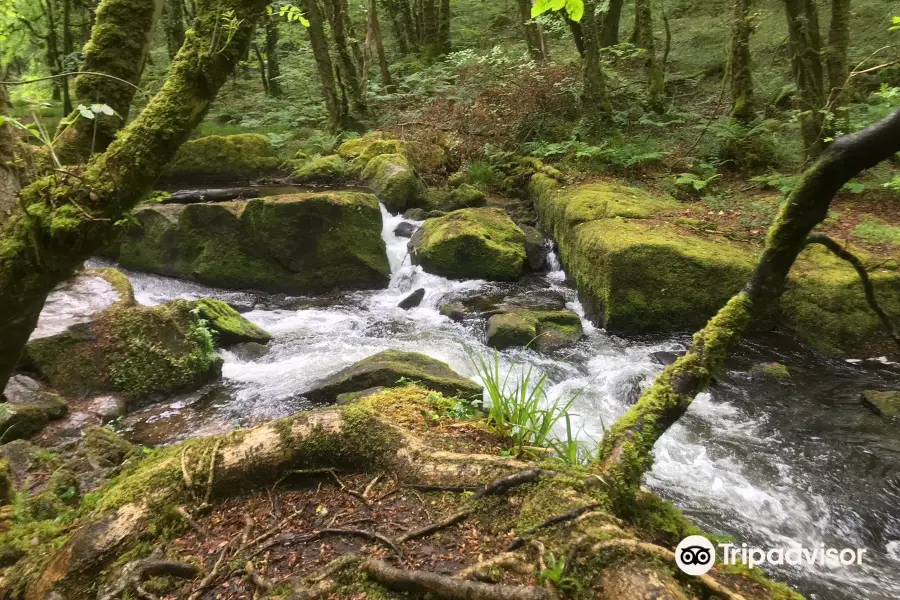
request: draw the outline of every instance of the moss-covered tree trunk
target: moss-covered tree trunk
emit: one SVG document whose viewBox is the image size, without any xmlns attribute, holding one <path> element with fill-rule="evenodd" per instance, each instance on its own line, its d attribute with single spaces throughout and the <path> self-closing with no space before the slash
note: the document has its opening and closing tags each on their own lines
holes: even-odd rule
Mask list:
<svg viewBox="0 0 900 600">
<path fill-rule="evenodd" d="M 407 55 L 410 51 L 409 36 L 409 32 L 400 13 L 399 0 L 383 0 L 382 4 L 389 19 L 391 31 L 397 48 L 397 52 L 401 55 Z"/>
<path fill-rule="evenodd" d="M 797 90 L 796 104 L 800 112 L 800 120 L 806 160 L 811 160 L 819 156 L 824 148 L 824 139 L 826 135 L 823 110 L 826 102 L 821 58 L 822 48 L 817 6 L 815 0 L 784 0 L 788 24 L 793 74 Z"/>
<path fill-rule="evenodd" d="M 583 87 L 580 100 L 582 113 L 581 118 L 580 133 L 586 140 L 597 141 L 608 131 L 612 121 L 612 110 L 607 97 L 605 77 L 602 70 L 599 53 L 598 32 L 595 16 L 595 0 L 586 0 L 582 26 L 584 53 L 582 64 L 582 81 Z"/>
<path fill-rule="evenodd" d="M 362 80 L 349 45 L 347 27 L 347 16 L 344 11 L 344 5 L 343 0 L 326 0 L 326 10 L 331 30 L 333 43 L 337 54 L 341 77 L 341 81 L 347 94 L 351 108 L 356 115 L 362 116 L 367 113 L 367 108 L 362 87 Z"/>
<path fill-rule="evenodd" d="M 47 22 L 47 33 L 44 38 L 46 42 L 45 62 L 49 70 L 52 75 L 59 75 L 62 71 L 62 67 L 57 30 L 55 9 L 51 0 L 43 0 L 40 5 Z M 60 101 L 62 94 L 62 80 L 58 78 L 52 79 L 52 99 L 56 101 Z"/>
<path fill-rule="evenodd" d="M 543 54 L 538 30 L 536 24 L 531 17 L 531 2 L 528 0 L 516 0 L 519 17 L 529 55 L 532 60 L 539 61 L 543 60 Z"/>
<path fill-rule="evenodd" d="M 56 153 L 63 164 L 75 164 L 86 161 L 92 153 L 104 151 L 127 120 L 130 109 L 150 47 L 156 25 L 161 15 L 163 0 L 102 0 L 97 10 L 96 21 L 89 42 L 85 45 L 82 72 L 106 73 L 109 77 L 95 75 L 79 75 L 74 82 L 75 100 L 82 105 L 107 104 L 118 114 L 110 116 L 101 115 L 94 119 L 81 118 L 76 110 L 67 119 L 75 122 L 59 140 Z M 63 121 L 59 131 L 64 131 L 67 126 Z"/>
<path fill-rule="evenodd" d="M 370 0 L 368 14 L 368 27 L 367 46 L 369 46 L 369 38 L 373 41 L 375 45 L 383 87 L 389 92 L 394 88 L 384 47 L 378 15 L 377 0 Z"/>
<path fill-rule="evenodd" d="M 24 211 L 15 213 L 0 229 L 0 343 L 0 389 L 4 386 L 16 366 L 25 343 L 33 330 L 47 294 L 58 284 L 71 276 L 74 269 L 109 243 L 119 231 L 116 225 L 154 183 L 181 145 L 205 116 L 219 89 L 242 56 L 266 4 L 265 0 L 201 0 L 195 25 L 169 71 L 162 87 L 145 108 L 102 153 L 95 155 L 87 164 L 44 176 L 22 190 L 19 195 Z M 109 12 L 102 19 L 98 16 L 93 39 L 99 39 L 98 28 L 133 27 L 132 11 Z M 222 15 L 232 10 L 236 26 L 232 37 L 220 36 Z M 148 31 L 131 29 L 133 34 L 145 39 Z M 144 19 L 144 27 L 152 27 L 151 20 Z"/>
<path fill-rule="evenodd" d="M 797 257 L 807 244 L 808 237 L 813 228 L 826 218 L 832 198 L 851 178 L 900 152 L 900 109 L 882 122 L 860 133 L 838 139 L 802 177 L 796 188 L 782 204 L 778 216 L 769 231 L 765 248 L 755 269 L 742 291 L 736 295 L 695 335 L 687 354 L 665 369 L 631 409 L 615 423 L 604 439 L 599 456 L 606 478 L 624 508 L 637 492 L 642 475 L 652 467 L 652 449 L 659 437 L 685 413 L 696 395 L 704 390 L 721 369 L 728 354 L 741 340 L 749 324 L 764 315 L 778 300 L 784 291 L 788 274 Z"/>
<path fill-rule="evenodd" d="M 185 38 L 184 15 L 182 0 L 167 0 L 165 7 L 164 22 L 168 52 L 171 59 L 173 59 L 184 42 Z"/>
<path fill-rule="evenodd" d="M 664 109 L 664 75 L 656 55 L 653 28 L 652 10 L 650 0 L 635 0 L 635 38 L 634 42 L 637 47 L 644 49 L 646 53 L 645 62 L 645 68 L 648 80 L 649 106 L 653 110 L 661 113 Z"/>
<path fill-rule="evenodd" d="M 12 163 L 16 155 L 16 139 L 12 127 L 8 123 L 0 124 L 0 228 L 9 219 L 18 206 L 17 195 L 19 188 L 19 176 Z M 8 99 L 5 85 L 0 85 L 0 117 L 7 114 Z"/>
<path fill-rule="evenodd" d="M 451 52 L 452 46 L 450 38 L 451 9 L 450 0 L 442 0 L 440 5 L 438 34 L 440 43 L 440 50 L 441 54 L 447 54 Z"/>
<path fill-rule="evenodd" d="M 846 126 L 847 114 L 846 107 L 849 92 L 847 88 L 850 78 L 848 62 L 848 52 L 850 41 L 850 0 L 832 0 L 828 45 L 826 49 L 826 65 L 830 90 L 828 96 L 827 105 L 835 115 L 837 120 Z"/>
<path fill-rule="evenodd" d="M 328 46 L 328 41 L 325 35 L 323 16 L 316 0 L 304 0 L 302 5 L 309 23 L 307 30 L 323 93 L 326 109 L 331 127 L 336 131 L 343 127 L 343 119 L 340 101 L 338 95 L 334 69 Z"/>
<path fill-rule="evenodd" d="M 63 0 L 63 62 L 62 67 L 65 72 L 70 71 L 68 62 L 74 51 L 72 33 L 71 12 L 71 7 L 72 0 Z M 63 111 L 67 114 L 73 110 L 70 94 L 69 77 L 65 75 L 62 79 L 63 107 Z"/>
<path fill-rule="evenodd" d="M 603 15 L 600 25 L 600 37 L 599 39 L 600 47 L 608 47 L 617 45 L 619 42 L 619 33 L 622 9 L 624 4 L 624 0 L 609 0 L 606 12 Z"/>
<path fill-rule="evenodd" d="M 746 122 L 752 119 L 754 113 L 753 92 L 753 85 L 750 48 L 750 40 L 753 28 L 750 14 L 751 0 L 735 0 L 733 5 L 732 28 L 730 55 L 730 69 L 732 100 L 731 117 L 739 121 Z"/>
<path fill-rule="evenodd" d="M 437 0 L 422 0 L 422 38 L 420 51 L 427 60 L 434 60 L 442 54 L 442 46 L 440 36 L 439 14 Z"/>
<path fill-rule="evenodd" d="M 271 18 L 268 14 L 265 17 L 266 46 L 265 44 L 266 56 L 266 77 L 268 94 L 275 97 L 280 97 L 282 94 L 282 89 L 280 81 L 280 69 L 277 51 L 277 47 L 279 38 L 279 34 L 276 20 Z"/>
</svg>

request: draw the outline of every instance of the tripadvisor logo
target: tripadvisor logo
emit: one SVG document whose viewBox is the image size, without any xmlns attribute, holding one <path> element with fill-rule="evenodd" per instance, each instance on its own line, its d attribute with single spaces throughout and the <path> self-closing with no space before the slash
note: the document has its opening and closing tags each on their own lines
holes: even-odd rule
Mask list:
<svg viewBox="0 0 900 600">
<path fill-rule="evenodd" d="M 735 565 L 739 561 L 751 569 L 761 565 L 799 565 L 804 564 L 826 566 L 862 565 L 865 548 L 846 548 L 842 549 L 828 548 L 823 544 L 811 549 L 802 547 L 798 545 L 787 548 L 776 548 L 765 550 L 743 544 L 739 547 L 731 543 L 720 543 L 721 561 L 727 565 Z M 675 552 L 676 563 L 680 570 L 688 575 L 701 576 L 711 570 L 716 561 L 716 550 L 713 543 L 703 536 L 695 535 L 684 538 L 678 545 Z"/>
</svg>

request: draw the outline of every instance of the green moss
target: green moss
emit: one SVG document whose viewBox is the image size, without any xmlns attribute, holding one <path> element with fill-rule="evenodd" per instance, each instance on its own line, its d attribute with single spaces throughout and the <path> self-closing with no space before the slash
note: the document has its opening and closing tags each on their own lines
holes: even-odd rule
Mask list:
<svg viewBox="0 0 900 600">
<path fill-rule="evenodd" d="M 362 172 L 362 179 L 373 186 L 384 204 L 389 210 L 395 213 L 401 213 L 408 209 L 416 206 L 421 202 L 424 186 L 415 175 L 406 157 L 401 154 L 383 154 L 375 157 L 368 161 Z"/>
<path fill-rule="evenodd" d="M 192 304 L 181 299 L 155 307 L 132 306 L 128 307 L 114 306 L 98 314 L 92 322 L 73 326 L 61 334 L 31 341 L 26 347 L 25 362 L 66 395 L 82 396 L 111 391 L 123 393 L 136 399 L 198 387 L 218 371 L 218 359 L 214 356 L 211 334 L 192 311 Z"/>
<path fill-rule="evenodd" d="M 144 207 L 135 212 L 140 225 L 129 232 L 120 247 L 119 263 L 126 267 L 195 280 L 223 287 L 260 289 L 265 291 L 304 294 L 337 289 L 365 289 L 383 287 L 388 283 L 390 270 L 383 239 L 381 212 L 377 199 L 371 194 L 344 191 L 336 192 L 319 192 L 254 199 L 243 203 L 239 202 Z"/>
<path fill-rule="evenodd" d="M 10 504 L 13 500 L 15 492 L 12 477 L 12 473 L 10 468 L 8 459 L 4 458 L 0 458 L 0 506 L 4 506 Z"/>
<path fill-rule="evenodd" d="M 333 402 L 337 395 L 348 392 L 359 391 L 377 387 L 394 387 L 400 385 L 405 381 L 416 381 L 429 388 L 449 396 L 460 395 L 481 395 L 482 390 L 481 386 L 461 376 L 451 369 L 447 364 L 422 354 L 388 349 L 356 363 L 317 383 L 315 389 L 305 394 L 308 399 L 315 402 Z"/>
<path fill-rule="evenodd" d="M 863 402 L 879 414 L 888 418 L 896 420 L 900 420 L 900 391 L 887 391 L 865 390 L 862 395 Z"/>
<path fill-rule="evenodd" d="M 583 337 L 583 329 L 579 316 L 569 311 L 542 311 L 521 310 L 491 316 L 488 322 L 487 344 L 500 350 L 512 347 L 532 346 L 542 351 L 549 351 L 574 342 Z"/>
<path fill-rule="evenodd" d="M 473 186 L 467 184 L 463 184 L 449 191 L 429 189 L 425 194 L 423 204 L 430 210 L 438 210 L 449 212 L 465 208 L 483 207 L 486 203 L 486 199 L 485 194 Z"/>
<path fill-rule="evenodd" d="M 136 304 L 134 290 L 129 279 L 120 271 L 114 268 L 104 267 L 90 270 L 90 272 L 97 274 L 109 283 L 120 296 L 119 304 L 127 306 Z"/>
<path fill-rule="evenodd" d="M 239 134 L 228 136 L 208 136 L 189 141 L 182 145 L 175 157 L 165 171 L 165 176 L 171 179 L 188 180 L 202 179 L 206 182 L 213 181 L 237 181 L 252 180 L 273 172 L 278 168 L 280 161 L 268 137 L 260 134 Z"/>
<path fill-rule="evenodd" d="M 224 301 L 208 298 L 204 298 L 196 301 L 196 305 L 202 318 L 208 321 L 209 328 L 214 332 L 217 343 L 222 346 L 227 346 L 239 343 L 248 342 L 266 343 L 272 339 L 272 335 L 249 321 Z"/>
<path fill-rule="evenodd" d="M 525 233 L 500 209 L 483 208 L 458 210 L 444 217 L 426 220 L 422 227 L 414 235 L 410 243 L 411 254 L 414 263 L 422 265 L 426 271 L 452 278 L 471 279 L 512 280 L 517 278 L 523 273 L 526 264 Z"/>
<path fill-rule="evenodd" d="M 774 362 L 770 363 L 762 363 L 753 367 L 751 373 L 755 375 L 777 379 L 786 379 L 790 378 L 790 373 L 787 368 L 787 367 L 780 363 Z"/>
<path fill-rule="evenodd" d="M 128 457 L 138 455 L 140 450 L 105 427 L 93 426 L 84 431 L 84 437 L 81 445 L 81 449 L 91 465 L 95 468 L 109 468 L 121 465 Z"/>
<path fill-rule="evenodd" d="M 298 167 L 294 172 L 292 176 L 292 181 L 302 184 L 305 183 L 331 183 L 339 181 L 347 177 L 349 174 L 348 166 L 340 156 L 336 155 L 327 156 L 314 158 Z"/>
<path fill-rule="evenodd" d="M 29 437 L 39 432 L 48 421 L 48 415 L 44 410 L 36 406 L 5 403 L 0 403 L 0 444 L 7 443 L 15 440 Z"/>
</svg>

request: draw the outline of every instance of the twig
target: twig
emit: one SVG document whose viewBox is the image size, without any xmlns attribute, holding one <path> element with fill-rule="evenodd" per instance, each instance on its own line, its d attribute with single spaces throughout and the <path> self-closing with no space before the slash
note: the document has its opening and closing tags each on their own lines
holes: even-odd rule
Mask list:
<svg viewBox="0 0 900 600">
<path fill-rule="evenodd" d="M 206 532 L 199 523 L 193 519 L 188 510 L 183 506 L 178 506 L 175 510 L 188 524 L 191 528 L 201 536 L 205 538 Z"/>
<path fill-rule="evenodd" d="M 221 440 L 217 440 L 213 448 L 210 460 L 208 477 L 204 499 L 200 508 L 202 510 L 210 507 L 211 506 L 210 502 L 212 494 L 215 472 L 216 459 L 221 442 Z"/>
<path fill-rule="evenodd" d="M 405 485 L 407 489 L 430 492 L 428 491 L 443 492 L 452 492 L 461 493 L 470 491 L 483 490 L 485 486 L 481 485 L 464 485 L 456 486 L 434 485 Z"/>
<path fill-rule="evenodd" d="M 193 591 L 189 597 L 189 600 L 197 600 L 214 581 L 225 558 L 231 543 L 227 543 L 223 548 L 212 570 L 206 575 L 197 588 Z"/>
<path fill-rule="evenodd" d="M 186 459 L 187 447 L 182 452 L 180 458 L 181 468 L 183 481 L 185 486 L 189 493 L 192 491 L 194 484 L 193 480 L 190 474 Z"/>
<path fill-rule="evenodd" d="M 372 480 L 365 488 L 362 494 L 364 498 L 368 498 L 371 491 L 380 479 L 380 475 L 376 475 Z"/>
<path fill-rule="evenodd" d="M 244 569 L 248 578 L 255 587 L 253 598 L 257 600 L 268 592 L 271 588 L 272 584 L 262 577 L 254 568 L 251 561 L 247 561 Z"/>
<path fill-rule="evenodd" d="M 253 529 L 254 523 L 252 519 L 249 515 L 245 515 L 244 519 L 245 525 L 242 535 L 240 547 L 244 547 L 249 539 Z"/>
<path fill-rule="evenodd" d="M 539 587 L 498 585 L 456 579 L 426 571 L 397 569 L 382 560 L 370 559 L 360 564 L 360 570 L 376 581 L 388 588 L 400 591 L 421 592 L 430 592 L 439 597 L 451 600 L 550 600 L 546 591 Z"/>
<path fill-rule="evenodd" d="M 576 508 L 562 514 L 554 516 L 548 519 L 525 532 L 515 540 L 507 547 L 506 551 L 510 552 L 521 548 L 526 542 L 525 537 L 533 534 L 542 529 L 550 527 L 558 524 L 576 519 L 586 513 L 600 507 L 600 502 L 591 504 Z"/>
<path fill-rule="evenodd" d="M 402 543 L 428 536 L 441 530 L 460 523 L 475 512 L 470 509 L 459 512 L 444 520 L 405 534 L 398 539 L 398 542 Z"/>
<path fill-rule="evenodd" d="M 333 470 L 330 473 L 340 487 L 341 491 L 355 498 L 364 504 L 366 507 L 371 508 L 372 506 L 369 500 L 365 496 L 365 495 L 352 489 L 348 487 L 344 484 Z"/>
</svg>

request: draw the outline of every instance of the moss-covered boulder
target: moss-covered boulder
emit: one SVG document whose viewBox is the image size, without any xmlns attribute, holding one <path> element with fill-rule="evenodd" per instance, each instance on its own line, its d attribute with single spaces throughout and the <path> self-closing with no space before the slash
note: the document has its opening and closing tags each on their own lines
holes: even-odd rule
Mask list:
<svg viewBox="0 0 900 600">
<path fill-rule="evenodd" d="M 889 391 L 865 390 L 862 394 L 861 398 L 864 404 L 878 414 L 890 419 L 900 422 L 900 391 Z"/>
<path fill-rule="evenodd" d="M 48 414 L 40 408 L 35 406 L 7 403 L 0 403 L 0 444 L 7 443 L 14 440 L 27 438 L 39 432 L 48 421 Z"/>
<path fill-rule="evenodd" d="M 249 181 L 272 173 L 278 169 L 280 161 L 268 137 L 260 134 L 240 134 L 225 136 L 208 136 L 189 141 L 182 145 L 173 160 L 165 170 L 163 178 L 180 181 L 229 182 Z"/>
<path fill-rule="evenodd" d="M 43 410 L 49 419 L 57 419 L 63 417 L 68 411 L 68 406 L 65 400 L 57 394 L 47 391 L 39 382 L 25 375 L 19 374 L 11 377 L 2 393 L 10 404 L 33 406 Z"/>
<path fill-rule="evenodd" d="M 125 440 L 107 428 L 97 426 L 93 426 L 86 429 L 79 449 L 93 469 L 104 469 L 119 466 L 128 458 L 140 454 L 139 448 Z"/>
<path fill-rule="evenodd" d="M 311 402 L 334 402 L 338 395 L 378 387 L 394 387 L 400 385 L 405 381 L 415 381 L 430 389 L 440 392 L 448 396 L 465 395 L 481 396 L 482 390 L 481 386 L 455 372 L 445 363 L 422 354 L 395 350 L 381 352 L 356 363 L 319 382 L 308 392 L 304 394 Z"/>
<path fill-rule="evenodd" d="M 778 379 L 790 379 L 790 372 L 786 366 L 777 362 L 769 362 L 755 365 L 750 372 L 752 376 L 761 378 Z"/>
<path fill-rule="evenodd" d="M 317 157 L 307 161 L 296 168 L 292 175 L 291 180 L 296 183 L 300 184 L 313 183 L 332 183 L 339 182 L 347 178 L 349 174 L 348 166 L 343 159 L 338 155 L 330 155 L 322 157 Z"/>
<path fill-rule="evenodd" d="M 209 298 L 205 298 L 196 301 L 196 306 L 200 314 L 208 323 L 209 328 L 213 331 L 217 344 L 221 346 L 228 346 L 245 342 L 266 343 L 273 338 L 268 332 L 246 319 L 232 307 L 223 301 Z"/>
<path fill-rule="evenodd" d="M 322 191 L 232 202 L 183 205 L 158 205 L 144 207 L 134 212 L 139 224 L 129 231 L 120 246 L 119 263 L 125 267 L 193 280 L 222 287 L 257 289 L 298 295 L 336 289 L 367 289 L 387 286 L 390 269 L 382 236 L 382 217 L 377 199 L 371 193 Z"/>
<path fill-rule="evenodd" d="M 421 201 L 424 191 L 424 185 L 415 174 L 405 156 L 401 154 L 384 154 L 375 157 L 368 161 L 362 172 L 362 179 L 370 185 L 378 194 L 387 209 L 394 213 L 401 213 L 410 208 L 416 207 Z"/>
<path fill-rule="evenodd" d="M 337 150 L 338 155 L 351 162 L 351 172 L 360 173 L 371 159 L 377 156 L 387 154 L 400 154 L 406 157 L 414 169 L 421 172 L 433 172 L 443 167 L 446 160 L 446 153 L 440 145 L 424 142 L 392 139 L 382 132 L 373 132 L 361 137 L 344 142 Z"/>
<path fill-rule="evenodd" d="M 189 301 L 177 300 L 153 307 L 114 307 L 100 313 L 91 322 L 76 325 L 57 335 L 30 341 L 26 346 L 23 364 L 26 369 L 34 371 L 56 388 L 68 396 L 82 397 L 110 392 L 119 392 L 135 400 L 197 388 L 219 374 L 220 360 L 214 355 L 212 336 Z"/>
<path fill-rule="evenodd" d="M 427 220 L 411 239 L 409 246 L 413 262 L 423 267 L 426 271 L 451 278 L 467 279 L 514 280 L 522 274 L 526 265 L 526 237 L 521 228 L 516 225 L 502 209 L 485 208 L 459 210 L 443 217 Z"/>
<path fill-rule="evenodd" d="M 652 196 L 648 192 L 607 182 L 563 189 L 555 179 L 540 173 L 533 176 L 528 189 L 545 229 L 553 235 L 569 277 L 574 281 L 589 317 L 612 332 L 624 334 L 698 329 L 745 284 L 757 260 L 755 247 L 715 236 L 702 236 L 678 223 L 686 208 L 670 198 Z M 897 352 L 867 302 L 854 270 L 819 246 L 805 249 L 795 264 L 774 319 L 757 327 L 777 326 L 796 332 L 804 341 L 830 354 L 890 355 Z M 889 314 L 900 315 L 900 268 L 883 261 L 869 273 L 880 302 Z"/>
<path fill-rule="evenodd" d="M 430 189 L 424 194 L 423 204 L 429 210 L 438 210 L 446 212 L 450 212 L 465 208 L 474 208 L 486 206 L 486 199 L 485 194 L 473 186 L 464 184 L 456 188 L 448 190 Z"/>
<path fill-rule="evenodd" d="M 488 319 L 487 342 L 489 346 L 499 349 L 529 346 L 541 351 L 551 351 L 579 340 L 584 334 L 580 318 L 573 312 L 566 310 L 551 311 L 531 310 L 518 310 L 512 312 L 497 314 Z"/>
</svg>

